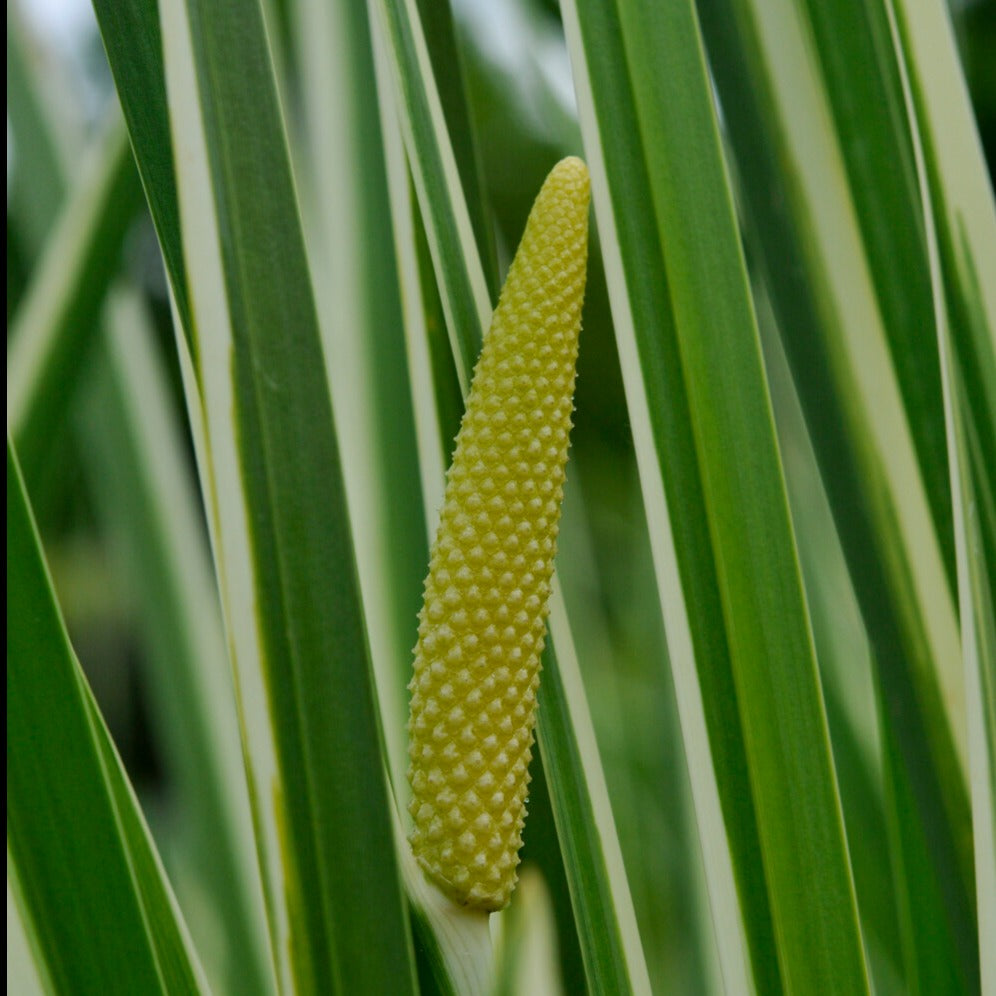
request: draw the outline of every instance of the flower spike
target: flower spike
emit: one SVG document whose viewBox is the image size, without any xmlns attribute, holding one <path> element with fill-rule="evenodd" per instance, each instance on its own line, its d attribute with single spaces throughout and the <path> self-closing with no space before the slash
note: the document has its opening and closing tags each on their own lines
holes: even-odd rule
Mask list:
<svg viewBox="0 0 996 996">
<path fill-rule="evenodd" d="M 516 882 L 535 723 L 536 698 L 568 449 L 587 256 L 589 179 L 584 163 L 573 156 L 558 163 L 547 178 L 533 206 L 477 363 L 447 482 L 443 509 L 426 579 L 412 679 L 409 733 L 413 853 L 428 876 L 459 905 L 488 912 L 506 906 Z"/>
</svg>

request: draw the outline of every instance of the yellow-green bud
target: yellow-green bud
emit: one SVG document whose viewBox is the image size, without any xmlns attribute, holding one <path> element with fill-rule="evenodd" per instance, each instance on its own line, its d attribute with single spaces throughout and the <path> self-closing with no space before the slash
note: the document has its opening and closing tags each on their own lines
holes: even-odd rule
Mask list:
<svg viewBox="0 0 996 996">
<path fill-rule="evenodd" d="M 548 176 L 534 204 L 477 363 L 447 482 L 444 504 L 425 585 L 415 657 L 409 722 L 414 855 L 430 878 L 460 905 L 491 912 L 506 906 L 516 882 L 535 721 L 536 697 L 569 441 L 579 329 L 586 276 L 589 180 L 585 163 L 574 157 L 561 161 Z"/>
</svg>

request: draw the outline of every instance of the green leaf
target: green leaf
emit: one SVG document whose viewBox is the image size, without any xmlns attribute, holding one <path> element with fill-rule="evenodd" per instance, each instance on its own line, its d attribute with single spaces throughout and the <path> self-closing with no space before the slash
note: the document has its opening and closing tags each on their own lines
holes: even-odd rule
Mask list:
<svg viewBox="0 0 996 996">
<path fill-rule="evenodd" d="M 904 13 L 903 82 L 911 128 L 930 263 L 943 391 L 954 520 L 962 646 L 967 701 L 979 949 L 979 974 L 983 992 L 996 985 L 996 957 L 990 940 L 996 927 L 996 624 L 994 578 L 996 574 L 996 516 L 992 495 L 994 471 L 984 454 L 992 422 L 986 418 L 996 382 L 996 301 L 979 282 L 979 269 L 995 272 L 992 254 L 996 247 L 996 213 L 973 129 L 960 101 L 952 120 L 936 118 L 936 104 L 941 86 L 960 80 L 945 23 L 931 25 L 941 33 L 940 59 L 916 37 L 929 20 L 907 9 Z M 938 145 L 939 140 L 959 144 L 962 155 L 952 160 Z M 970 985 L 977 984 L 974 970 L 969 972 Z"/>
<path fill-rule="evenodd" d="M 419 14 L 436 85 L 476 242 L 491 299 L 496 301 L 500 286 L 495 240 L 480 158 L 475 124 L 469 108 L 462 48 L 459 44 L 450 0 L 417 0 Z"/>
<path fill-rule="evenodd" d="M 446 320 L 433 268 L 432 259 L 405 152 L 396 110 L 389 96 L 387 56 L 384 45 L 375 45 L 376 62 L 381 93 L 381 117 L 398 274 L 403 305 L 405 334 L 427 537 L 434 535 L 444 491 L 446 461 L 459 427 L 463 404 L 458 375 L 447 335 Z"/>
<path fill-rule="evenodd" d="M 964 424 L 970 418 L 965 411 L 955 412 L 965 395 L 957 389 L 950 371 L 953 367 L 949 356 L 947 369 L 942 369 L 951 403 L 949 418 L 958 447 L 951 471 L 959 474 L 958 488 L 954 489 L 956 503 L 955 520 L 966 688 L 969 704 L 969 740 L 980 963 L 980 970 L 983 992 L 996 985 L 996 956 L 991 941 L 996 925 L 996 615 L 993 610 L 996 599 L 996 566 L 982 539 L 975 498 L 981 488 L 970 472 L 971 459 L 964 444 Z"/>
<path fill-rule="evenodd" d="M 649 992 L 650 987 L 607 791 L 563 599 L 555 577 L 551 599 L 550 638 L 543 655 L 543 674 L 538 695 L 537 737 L 547 774 L 547 783 L 565 867 L 589 989 L 594 993 Z"/>
<path fill-rule="evenodd" d="M 53 231 L 12 324 L 8 344 L 7 415 L 30 484 L 50 456 L 49 442 L 57 425 L 64 422 L 80 368 L 97 332 L 99 310 L 109 283 L 117 271 L 122 242 L 140 204 L 140 188 L 123 122 L 114 108 Z"/>
<path fill-rule="evenodd" d="M 8 643 L 7 695 L 8 699 L 8 856 L 16 875 L 16 894 L 35 955 L 43 959 L 45 976 L 62 992 L 200 993 L 207 989 L 133 793 L 68 640 L 49 579 L 12 445 L 8 436 L 7 463 Z"/>
<path fill-rule="evenodd" d="M 876 991 L 880 991 L 902 973 L 903 963 L 883 787 L 878 705 L 868 641 L 817 463 L 806 433 L 805 420 L 775 321 L 758 287 L 758 306 L 765 356 L 780 439 L 784 440 L 783 451 L 793 521 L 799 541 L 800 555 L 816 645 L 865 945 Z"/>
<path fill-rule="evenodd" d="M 163 64 L 163 49 L 157 0 L 94 0 L 93 5 L 150 211 L 177 308 L 183 320 L 184 332 L 188 331 L 190 323 L 188 293 L 185 280 L 175 168 Z"/>
<path fill-rule="evenodd" d="M 261 11 L 238 3 L 195 3 L 164 7 L 163 40 L 178 184 L 184 257 L 193 324 L 181 341 L 181 362 L 206 494 L 230 648 L 234 659 L 271 938 L 281 987 L 305 992 L 358 991 L 404 993 L 414 988 L 411 946 L 394 846 L 381 740 L 323 351 L 311 291 L 288 156 Z"/>
<path fill-rule="evenodd" d="M 470 375 L 480 349 L 484 328 L 490 322 L 492 303 L 476 247 L 472 227 L 429 58 L 427 46 L 414 0 L 377 0 L 378 21 L 388 49 L 399 119 L 425 225 L 460 383 L 464 395 L 469 389 Z"/>
<path fill-rule="evenodd" d="M 867 261 L 919 467 L 943 559 L 947 583 L 954 588 L 955 564 L 951 501 L 937 345 L 932 336 L 923 335 L 924 318 L 931 313 L 931 291 L 923 224 L 918 209 L 917 179 L 894 47 L 884 3 L 804 2 L 818 57 L 867 257 Z"/>
<path fill-rule="evenodd" d="M 971 964 L 971 929 L 969 813 L 962 769 L 960 675 L 952 666 L 958 655 L 958 633 L 940 539 L 930 509 L 904 401 L 888 349 L 888 340 L 834 122 L 802 10 L 790 5 L 710 1 L 703 23 L 740 177 L 747 232 L 765 278 L 872 649 L 872 663 L 885 705 L 883 737 L 898 748 L 934 866 L 941 877 L 943 905 L 934 915 L 952 919 L 951 935 L 963 948 L 964 964 Z M 921 328 L 933 318 L 920 314 Z"/>
<path fill-rule="evenodd" d="M 959 977 L 954 936 L 950 921 L 943 913 L 943 898 L 935 864 L 922 825 L 908 817 L 915 804 L 911 781 L 901 756 L 894 724 L 888 715 L 888 707 L 881 689 L 876 686 L 876 700 L 879 710 L 883 760 L 883 776 L 889 848 L 896 891 L 896 904 L 903 949 L 907 990 L 916 993 L 971 991 Z"/>
<path fill-rule="evenodd" d="M 339 437 L 351 522 L 392 783 L 403 786 L 408 763 L 406 733 L 411 656 L 428 548 L 422 526 L 424 519 L 398 275 L 391 244 L 392 226 L 370 26 L 365 5 L 305 2 L 296 11 L 300 71 L 303 76 L 305 138 L 300 147 L 302 197 L 312 206 L 302 214 L 324 348 L 337 361 L 329 368 L 336 422 L 351 429 Z"/>
<path fill-rule="evenodd" d="M 942 277 L 946 295 L 950 339 L 960 371 L 957 393 L 965 399 L 966 432 L 975 438 L 971 448 L 979 455 L 973 463 L 984 494 L 996 494 L 996 206 L 946 6 L 933 0 L 920 4 L 897 0 L 895 12 L 908 75 L 916 123 L 923 146 L 923 165 L 933 211 Z M 980 521 L 992 557 L 996 535 L 990 498 Z"/>
<path fill-rule="evenodd" d="M 649 514 L 660 591 L 727 987 L 747 989 L 750 971 L 759 990 L 864 991 L 868 986 L 825 716 L 757 333 L 695 15 L 691 5 L 638 8 L 587 2 L 568 7 L 568 36 L 580 89 L 582 129 L 592 162 L 596 213 L 603 235 L 620 354 Z M 737 900 L 747 936 L 750 970 L 740 941 Z M 816 891 L 823 899 L 817 912 L 808 898 Z"/>
<path fill-rule="evenodd" d="M 728 987 L 748 989 L 750 969 L 743 931 L 758 968 L 769 972 L 761 990 L 778 991 L 777 963 L 763 871 L 756 857 L 760 850 L 751 791 L 743 755 L 743 739 L 723 627 L 714 627 L 722 614 L 705 519 L 692 515 L 683 516 L 673 541 L 664 526 L 669 503 L 694 510 L 704 504 L 678 356 L 662 275 L 663 260 L 652 215 L 636 206 L 651 203 L 652 196 L 632 93 L 620 70 L 626 63 L 618 17 L 610 6 L 565 7 L 565 26 L 580 92 L 579 103 L 584 134 L 605 135 L 597 155 L 589 155 L 597 217 L 602 235 L 614 322 L 638 462 L 645 471 L 640 474 L 661 598 L 673 591 L 679 598 L 662 604 L 690 778 L 722 968 Z M 670 403 L 651 408 L 645 399 L 641 363 L 653 368 Z M 609 192 L 620 199 L 618 209 L 606 211 L 599 206 L 609 170 L 619 178 Z M 698 569 L 672 585 L 677 569 L 677 544 Z M 666 499 L 663 478 L 657 464 L 659 451 L 669 453 Z M 656 358 L 641 359 L 635 338 L 639 332 L 645 349 L 654 349 Z M 694 670 L 701 660 L 701 674 L 708 683 L 700 692 Z M 737 891 L 750 911 L 741 922 Z"/>
</svg>

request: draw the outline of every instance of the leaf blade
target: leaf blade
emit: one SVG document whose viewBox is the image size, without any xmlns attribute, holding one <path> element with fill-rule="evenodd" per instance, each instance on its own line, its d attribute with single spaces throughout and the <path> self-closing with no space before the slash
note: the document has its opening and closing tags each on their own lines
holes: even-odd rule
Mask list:
<svg viewBox="0 0 996 996">
<path fill-rule="evenodd" d="M 663 479 L 662 495 L 674 478 L 675 451 L 650 443 L 663 431 L 661 411 L 673 422 L 689 421 L 692 429 L 681 452 L 688 481 L 699 480 L 704 499 L 681 509 L 681 517 L 703 518 L 710 534 L 699 538 L 700 557 L 689 556 L 688 525 L 660 522 L 652 530 L 685 534 L 659 543 L 655 556 L 684 726 L 715 731 L 722 699 L 695 685 L 715 680 L 699 660 L 699 677 L 693 677 L 692 655 L 708 653 L 720 661 L 736 692 L 761 854 L 742 849 L 728 875 L 740 875 L 739 898 L 751 908 L 753 971 L 771 972 L 775 951 L 785 986 L 830 985 L 849 992 L 868 987 L 819 684 L 759 350 L 694 15 L 689 7 L 673 4 L 666 12 L 619 8 L 618 17 L 626 51 L 616 51 L 615 75 L 631 80 L 632 92 L 615 92 L 628 109 L 622 126 L 608 110 L 609 71 L 591 81 L 585 136 L 593 158 L 617 156 L 595 184 L 596 216 L 614 215 L 614 237 L 630 251 L 618 268 L 613 303 L 628 337 L 619 352 L 637 360 L 639 370 L 626 382 L 632 410 L 651 423 L 642 429 L 641 477 Z M 662 364 L 645 331 L 634 347 L 628 338 L 636 326 L 628 312 L 633 283 L 627 270 L 642 256 L 663 260 L 653 280 L 668 291 L 662 313 L 670 315 L 673 357 L 683 375 L 686 409 L 675 415 L 673 394 L 661 390 Z M 607 5 L 577 4 L 573 54 L 602 68 L 608 33 L 593 29 L 598 18 L 613 18 Z M 720 904 L 720 949 L 731 952 L 724 964 L 728 985 L 744 985 L 737 924 L 730 921 L 734 890 L 729 878 L 714 883 Z M 690 574 L 713 590 L 711 626 L 690 627 L 688 596 L 677 610 L 668 587 L 687 585 Z M 715 819 L 715 797 L 704 767 L 713 764 L 699 731 L 693 770 L 700 820 Z M 635 177 L 638 190 L 650 193 L 659 231 L 636 241 L 640 210 L 637 197 L 620 209 Z M 775 944 L 764 931 L 765 900 L 744 887 L 763 859 Z M 806 879 L 834 896 L 815 919 L 796 889 Z M 733 768 L 719 772 L 719 790 L 730 808 Z M 716 868 L 730 867 L 725 838 L 710 853 Z M 663 65 L 674 83 L 665 102 L 657 81 Z M 808 798 L 799 806 L 778 796 L 793 783 L 797 802 L 804 784 Z M 733 835 L 752 832 L 731 821 L 727 808 L 726 825 Z M 721 837 L 714 824 L 704 840 L 707 847 Z M 634 119 L 645 149 L 634 149 Z M 716 572 L 711 580 L 703 575 L 705 562 Z M 779 732 L 765 727 L 777 715 Z M 794 763 L 784 765 L 790 741 Z M 725 636 L 726 647 L 717 647 L 717 632 Z M 655 333 L 666 322 L 651 318 Z M 782 860 L 792 852 L 798 864 Z"/>
<path fill-rule="evenodd" d="M 992 499 L 992 470 L 982 453 L 991 423 L 986 417 L 986 401 L 996 384 L 996 303 L 977 281 L 977 263 L 985 267 L 989 250 L 996 249 L 996 218 L 991 191 L 979 180 L 981 163 L 977 145 L 962 159 L 951 161 L 938 146 L 932 103 L 942 80 L 958 74 L 950 59 L 950 45 L 939 46 L 946 56 L 933 65 L 916 46 L 912 12 L 906 10 L 905 36 L 898 46 L 907 60 L 902 75 L 920 187 L 933 290 L 952 494 L 962 650 L 967 699 L 979 950 L 979 981 L 984 992 L 996 984 L 996 954 L 988 940 L 996 926 L 996 629 L 993 535 L 996 529 Z M 971 241 L 957 207 L 950 217 L 952 200 L 975 208 Z M 971 146 L 972 132 L 961 113 L 953 130 L 964 144 Z M 961 237 L 959 265 L 951 267 L 953 226 Z M 966 376 L 965 356 L 974 352 L 977 362 L 971 378 Z M 895 35 L 899 34 L 895 20 L 890 20 Z"/>
<path fill-rule="evenodd" d="M 396 859 L 367 645 L 324 363 L 284 133 L 261 9 L 193 2 L 163 7 L 166 78 L 178 173 L 181 226 L 194 325 L 187 333 L 198 349 L 185 357 L 190 407 L 205 428 L 201 456 L 229 638 L 238 677 L 259 849 L 274 952 L 281 986 L 310 990 L 412 991 L 414 979 L 410 941 Z"/>
<path fill-rule="evenodd" d="M 883 740 L 897 745 L 934 863 L 943 882 L 941 915 L 955 921 L 950 936 L 963 945 L 970 935 L 968 806 L 961 769 L 960 690 L 949 663 L 958 655 L 958 636 L 939 538 L 931 516 L 871 274 L 862 229 L 873 223 L 857 217 L 846 168 L 802 6 L 709 2 L 705 19 L 718 87 L 742 179 L 741 193 L 761 266 L 796 383 L 873 652 L 872 661 L 885 703 Z M 898 134 L 896 157 L 901 157 L 903 136 Z M 973 956 L 963 948 L 963 962 L 970 964 Z"/>
<path fill-rule="evenodd" d="M 15 316 L 9 340 L 7 416 L 30 482 L 49 455 L 46 445 L 57 426 L 65 421 L 80 369 L 96 335 L 100 305 L 117 270 L 122 243 L 140 204 L 140 191 L 125 128 L 116 109 L 112 110 L 90 156 L 82 177 L 62 211 Z"/>
<path fill-rule="evenodd" d="M 64 991 L 106 990 L 201 993 L 207 989 L 133 793 L 68 641 L 47 573 L 14 451 L 8 435 L 8 582 L 12 626 L 8 635 L 8 852 L 17 868 L 18 892 L 49 978 Z"/>
</svg>

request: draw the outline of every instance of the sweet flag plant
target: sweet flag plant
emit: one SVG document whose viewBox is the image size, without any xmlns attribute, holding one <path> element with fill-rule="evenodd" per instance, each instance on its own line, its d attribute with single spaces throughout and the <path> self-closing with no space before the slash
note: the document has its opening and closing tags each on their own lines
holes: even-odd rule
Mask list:
<svg viewBox="0 0 996 996">
<path fill-rule="evenodd" d="M 996 203 L 970 95 L 986 104 L 984 5 L 928 0 L 669 0 L 665 3 L 528 0 L 501 23 L 464 3 L 92 0 L 107 67 L 90 28 L 74 17 L 70 35 L 17 0 L 8 4 L 8 991 L 23 993 L 482 995 L 517 993 L 996 994 Z M 556 531 L 569 433 L 573 459 L 567 524 Z M 499 254 L 511 260 L 542 186 L 499 306 Z M 586 324 L 576 399 L 572 395 L 582 291 Z"/>
</svg>

